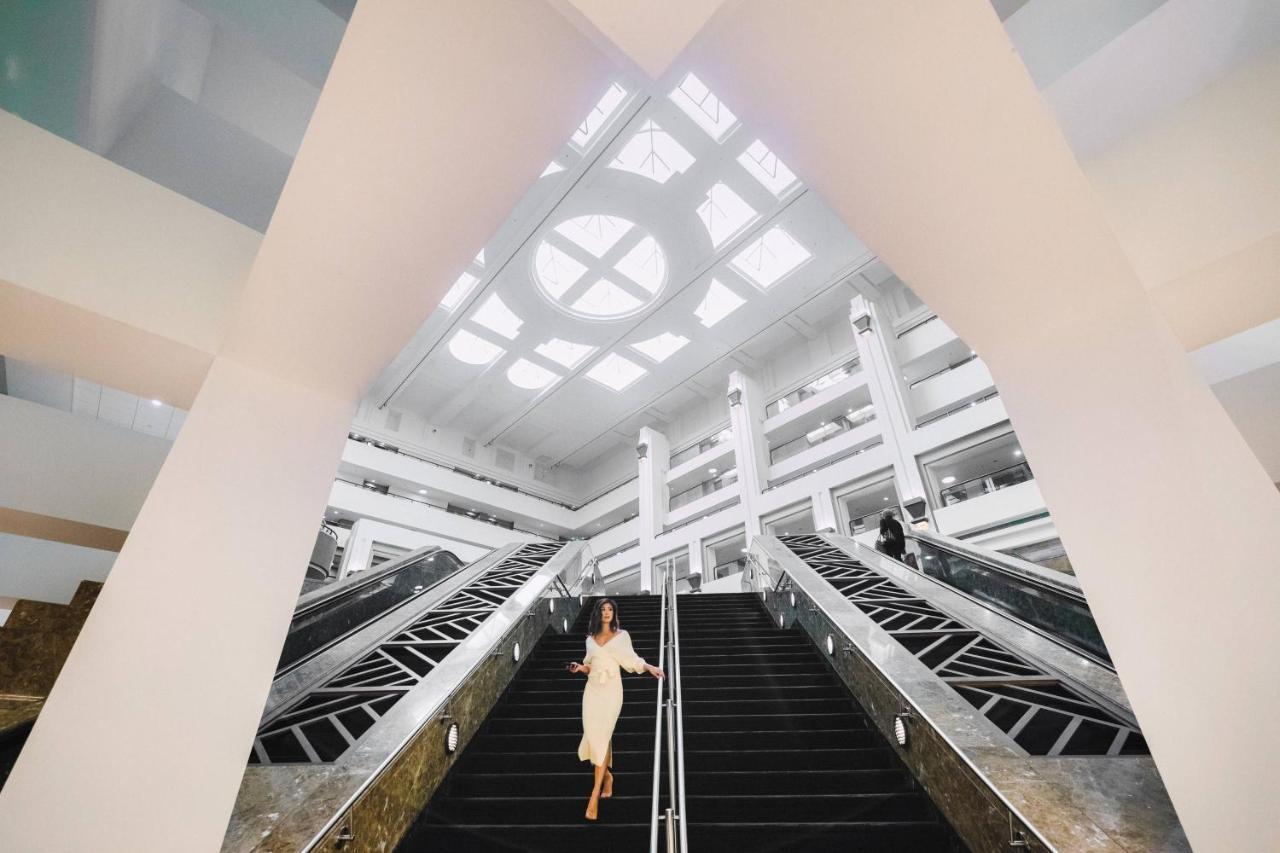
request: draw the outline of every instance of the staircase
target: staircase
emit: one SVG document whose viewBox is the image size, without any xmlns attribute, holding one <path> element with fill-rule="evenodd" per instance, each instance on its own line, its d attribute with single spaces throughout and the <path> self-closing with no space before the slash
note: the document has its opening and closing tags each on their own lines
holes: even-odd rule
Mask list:
<svg viewBox="0 0 1280 853">
<path fill-rule="evenodd" d="M 651 806 L 656 678 L 624 674 L 624 703 L 614 736 L 614 797 L 600 802 L 598 822 L 587 822 L 583 816 L 592 785 L 591 764 L 577 760 L 577 749 L 582 733 L 580 706 L 585 677 L 567 672 L 566 663 L 583 659 L 592 601 L 588 600 L 568 635 L 546 634 L 428 805 L 396 849 L 400 851 L 574 851 L 581 850 L 642 851 L 648 849 Z M 630 632 L 636 652 L 656 665 L 661 601 L 656 596 L 616 596 L 621 627 Z"/>
<path fill-rule="evenodd" d="M 752 595 L 681 595 L 678 600 L 684 731 L 688 839 L 690 851 L 887 851 L 923 853 L 964 849 L 878 731 L 824 662 L 820 653 L 800 630 L 779 631 Z"/>
</svg>

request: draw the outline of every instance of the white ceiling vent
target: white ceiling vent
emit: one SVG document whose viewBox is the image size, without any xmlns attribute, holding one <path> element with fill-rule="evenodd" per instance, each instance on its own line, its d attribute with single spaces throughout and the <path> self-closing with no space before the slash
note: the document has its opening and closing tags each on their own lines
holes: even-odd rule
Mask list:
<svg viewBox="0 0 1280 853">
<path fill-rule="evenodd" d="M 495 462 L 496 466 L 504 470 L 510 471 L 514 471 L 515 459 L 514 453 L 506 450 L 496 449 L 495 454 Z"/>
</svg>

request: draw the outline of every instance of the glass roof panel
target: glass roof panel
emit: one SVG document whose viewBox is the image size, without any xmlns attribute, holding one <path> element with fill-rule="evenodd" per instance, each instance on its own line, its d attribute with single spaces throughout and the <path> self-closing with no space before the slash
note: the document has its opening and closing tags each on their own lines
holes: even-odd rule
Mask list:
<svg viewBox="0 0 1280 853">
<path fill-rule="evenodd" d="M 792 186 L 796 183 L 796 175 L 761 141 L 756 139 L 737 159 L 740 164 L 775 196 L 780 197 Z"/>
<path fill-rule="evenodd" d="M 534 350 L 539 354 L 569 369 L 573 369 L 585 358 L 597 349 L 591 345 L 574 343 L 557 338 L 553 338 L 549 341 L 538 345 Z"/>
<path fill-rule="evenodd" d="M 544 241 L 538 247 L 535 258 L 536 273 L 543 288 L 552 296 L 558 299 L 581 278 L 588 268 L 570 255 L 549 242 Z"/>
<path fill-rule="evenodd" d="M 530 390 L 539 390 L 549 385 L 560 377 L 552 371 L 531 362 L 523 358 L 519 358 L 507 371 L 507 377 L 512 384 L 520 388 Z"/>
<path fill-rule="evenodd" d="M 605 127 L 624 101 L 626 97 L 626 89 L 614 82 L 593 108 L 571 138 L 572 144 L 580 150 L 585 150 L 603 127 Z"/>
<path fill-rule="evenodd" d="M 615 265 L 615 269 L 627 276 L 651 294 L 655 294 L 663 285 L 666 274 L 666 266 L 665 255 L 652 235 L 647 235 L 642 239 Z"/>
<path fill-rule="evenodd" d="M 737 123 L 737 118 L 702 82 L 696 75 L 690 72 L 684 79 L 670 94 L 671 100 L 717 142 L 721 142 Z"/>
<path fill-rule="evenodd" d="M 455 282 L 442 298 L 439 304 L 448 310 L 452 310 L 465 300 L 479 280 L 476 276 L 468 272 L 464 272 Z"/>
<path fill-rule="evenodd" d="M 712 279 L 707 294 L 694 312 L 704 327 L 711 328 L 746 302 L 742 297 L 716 279 Z"/>
<path fill-rule="evenodd" d="M 475 257 L 473 262 L 478 266 L 483 268 L 486 262 L 485 250 L 483 247 Z"/>
<path fill-rule="evenodd" d="M 634 311 L 643 304 L 639 299 L 603 277 L 590 287 L 572 306 L 573 310 L 592 316 L 610 317 Z"/>
<path fill-rule="evenodd" d="M 597 214 L 568 219 L 556 227 L 556 231 L 597 258 L 602 257 L 633 227 L 633 223 L 623 218 Z"/>
<path fill-rule="evenodd" d="M 714 248 L 718 248 L 757 216 L 757 212 L 728 186 L 719 181 L 709 189 L 703 203 L 698 207 L 697 212 L 707 231 Z"/>
<path fill-rule="evenodd" d="M 544 177 L 561 172 L 565 171 L 567 168 L 555 161 L 551 161 L 543 171 L 539 177 Z"/>
<path fill-rule="evenodd" d="M 634 349 L 657 363 L 661 363 L 689 343 L 689 339 L 683 336 L 669 332 L 667 332 L 653 338 L 629 345 Z"/>
<path fill-rule="evenodd" d="M 509 309 L 497 294 L 491 294 L 485 302 L 472 314 L 471 319 L 475 322 L 509 339 L 514 339 L 518 334 L 523 321 Z"/>
<path fill-rule="evenodd" d="M 645 375 L 647 371 L 639 365 L 617 354 L 611 352 L 603 358 L 585 374 L 589 378 L 607 387 L 616 392 L 621 391 Z"/>
<path fill-rule="evenodd" d="M 502 355 L 505 351 L 502 347 L 485 340 L 464 329 L 459 329 L 449 341 L 448 348 L 451 354 L 464 363 L 476 365 L 487 365 Z"/>
<path fill-rule="evenodd" d="M 695 158 L 668 133 L 650 119 L 646 121 L 610 164 L 610 168 L 631 172 L 664 185 L 673 174 L 683 173 L 695 162 Z"/>
<path fill-rule="evenodd" d="M 739 272 L 762 288 L 768 288 L 793 271 L 811 257 L 811 253 L 800 244 L 782 226 L 775 226 L 733 258 L 731 265 Z"/>
</svg>

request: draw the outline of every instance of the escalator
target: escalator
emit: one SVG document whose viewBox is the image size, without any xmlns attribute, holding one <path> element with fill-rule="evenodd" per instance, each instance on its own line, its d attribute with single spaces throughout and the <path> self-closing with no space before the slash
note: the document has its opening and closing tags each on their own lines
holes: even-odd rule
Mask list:
<svg viewBox="0 0 1280 853">
<path fill-rule="evenodd" d="M 277 677 L 288 672 L 347 635 L 458 571 L 465 564 L 451 552 L 432 546 L 412 553 L 401 559 L 330 584 L 302 596 L 296 608 L 277 668 Z"/>
<path fill-rule="evenodd" d="M 601 802 L 598 821 L 591 825 L 583 817 L 592 782 L 589 763 L 579 761 L 576 752 L 582 732 L 581 715 L 583 678 L 566 672 L 567 662 L 582 660 L 592 604 L 589 599 L 574 626 L 565 634 L 546 633 L 428 805 L 396 848 L 401 853 L 442 850 L 503 851 L 646 850 L 649 842 L 654 738 L 653 729 L 657 679 L 626 675 L 623 706 L 613 738 L 615 783 L 613 798 Z M 621 625 L 630 632 L 636 652 L 650 662 L 657 660 L 662 601 L 654 596 L 616 596 Z"/>
</svg>

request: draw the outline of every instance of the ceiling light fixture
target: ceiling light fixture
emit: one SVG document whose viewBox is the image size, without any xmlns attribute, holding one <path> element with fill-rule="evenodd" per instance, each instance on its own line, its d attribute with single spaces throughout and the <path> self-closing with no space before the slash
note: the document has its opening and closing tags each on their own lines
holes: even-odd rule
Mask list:
<svg viewBox="0 0 1280 853">
<path fill-rule="evenodd" d="M 955 476 L 949 476 L 943 477 L 941 481 L 943 485 L 948 485 L 955 482 L 956 478 Z"/>
<path fill-rule="evenodd" d="M 150 402 L 153 407 L 159 407 L 163 405 L 162 401 L 158 399 L 152 399 Z"/>
</svg>

